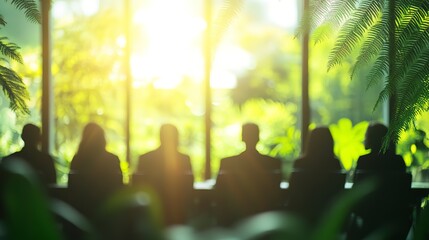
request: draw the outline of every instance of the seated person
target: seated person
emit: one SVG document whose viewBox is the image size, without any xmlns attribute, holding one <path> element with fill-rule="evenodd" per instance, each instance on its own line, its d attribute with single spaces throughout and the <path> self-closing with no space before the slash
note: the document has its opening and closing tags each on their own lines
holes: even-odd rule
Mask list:
<svg viewBox="0 0 429 240">
<path fill-rule="evenodd" d="M 56 184 L 56 171 L 54 165 L 54 161 L 52 157 L 48 154 L 44 153 L 39 150 L 39 146 L 41 138 L 41 132 L 39 127 L 33 124 L 26 124 L 23 128 L 22 132 L 21 137 L 24 142 L 24 146 L 21 150 L 3 158 L 2 163 L 6 163 L 15 159 L 20 159 L 26 163 L 40 176 L 43 183 L 48 184 Z"/>
<path fill-rule="evenodd" d="M 148 174 L 152 173 L 181 174 L 192 174 L 192 169 L 190 160 L 189 156 L 178 151 L 179 141 L 179 134 L 177 129 L 174 125 L 170 124 L 163 124 L 160 129 L 160 146 L 156 149 L 152 151 L 146 153 L 140 156 L 138 162 L 137 173 L 141 173 Z"/>
<path fill-rule="evenodd" d="M 116 175 L 121 175 L 122 173 L 120 166 L 120 161 L 118 157 L 112 153 L 108 152 L 106 149 L 106 140 L 105 136 L 104 131 L 98 124 L 94 123 L 90 123 L 85 126 L 83 131 L 81 140 L 79 144 L 78 150 L 71 161 L 70 170 L 73 173 L 97 174 Z"/>
<path fill-rule="evenodd" d="M 294 162 L 294 168 L 289 180 L 289 195 L 287 207 L 289 211 L 299 216 L 310 223 L 316 222 L 324 212 L 335 200 L 335 198 L 344 188 L 346 175 L 342 171 L 342 167 L 339 160 L 334 153 L 334 140 L 328 127 L 317 127 L 310 132 L 305 148 L 304 154 Z"/>
<path fill-rule="evenodd" d="M 245 144 L 246 148 L 243 152 L 235 156 L 228 157 L 221 160 L 219 174 L 216 181 L 216 190 L 218 205 L 220 209 L 218 218 L 222 225 L 229 225 L 241 219 L 261 212 L 280 209 L 280 197 L 279 199 L 281 176 L 281 160 L 260 153 L 255 147 L 259 141 L 259 126 L 253 123 L 247 123 L 242 126 L 242 140 Z"/>
<path fill-rule="evenodd" d="M 402 156 L 395 154 L 396 146 L 392 141 L 388 142 L 386 149 L 383 149 L 384 138 L 388 132 L 388 128 L 384 125 L 380 123 L 371 123 L 367 129 L 364 142 L 365 147 L 371 150 L 371 152 L 358 158 L 358 160 L 355 172 L 353 188 L 358 189 L 361 182 L 367 179 L 375 185 L 375 190 L 362 199 L 354 211 L 354 220 L 350 226 L 349 233 L 350 239 L 361 239 L 375 231 L 387 226 L 391 228 L 392 239 L 405 239 L 411 225 L 411 209 L 408 205 L 408 195 L 411 185 L 411 176 L 406 173 L 406 167 Z"/>
<path fill-rule="evenodd" d="M 220 168 L 219 172 L 232 172 L 234 173 L 242 171 L 249 171 L 250 173 L 256 171 L 274 172 L 280 173 L 281 169 L 281 160 L 265 155 L 261 154 L 256 148 L 257 144 L 259 141 L 259 128 L 257 124 L 251 123 L 247 123 L 242 126 L 242 140 L 245 144 L 245 151 L 244 151 L 238 155 L 225 158 L 221 160 Z"/>
<path fill-rule="evenodd" d="M 335 156 L 334 151 L 334 141 L 329 128 L 325 127 L 318 127 L 311 131 L 309 137 L 307 141 L 306 149 L 303 155 L 299 158 L 295 160 L 293 168 L 296 170 L 300 170 L 333 171 L 338 171 L 342 170 L 342 168 L 339 159 Z"/>
<path fill-rule="evenodd" d="M 173 124 L 163 124 L 160 129 L 160 146 L 156 149 L 140 156 L 138 162 L 137 170 L 132 177 L 133 184 L 152 188 L 150 192 L 154 192 L 157 194 L 156 198 L 160 200 L 164 215 L 163 217 L 165 225 L 184 224 L 187 219 L 192 198 L 191 196 L 193 188 L 193 176 L 190 158 L 188 155 L 182 153 L 178 151 L 179 143 L 179 135 L 178 130 Z"/>
<path fill-rule="evenodd" d="M 393 142 L 390 142 L 388 148 L 384 150 L 382 148 L 385 134 L 386 136 L 388 129 L 385 125 L 379 123 L 373 123 L 368 126 L 366 133 L 364 142 L 365 148 L 370 150 L 371 152 L 358 158 L 357 165 L 355 171 L 358 172 L 370 171 L 381 172 L 385 171 L 388 172 L 392 171 L 405 173 L 406 167 L 402 156 L 396 154 L 396 148 Z"/>
<path fill-rule="evenodd" d="M 71 161 L 68 185 L 74 197 L 74 203 L 76 208 L 87 215 L 93 214 L 97 207 L 122 186 L 122 173 L 118 156 L 106 150 L 106 140 L 104 131 L 101 126 L 95 123 L 88 123 L 84 128 L 77 152 Z"/>
</svg>

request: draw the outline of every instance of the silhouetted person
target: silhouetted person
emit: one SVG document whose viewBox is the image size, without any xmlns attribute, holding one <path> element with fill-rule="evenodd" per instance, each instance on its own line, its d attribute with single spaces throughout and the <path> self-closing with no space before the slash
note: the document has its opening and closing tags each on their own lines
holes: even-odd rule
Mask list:
<svg viewBox="0 0 429 240">
<path fill-rule="evenodd" d="M 311 224 L 319 220 L 326 209 L 336 200 L 336 197 L 344 188 L 346 174 L 341 172 L 342 168 L 340 163 L 334 152 L 334 140 L 328 127 L 317 127 L 310 132 L 308 137 L 304 154 L 294 162 L 294 168 L 289 181 L 289 192 L 288 209 L 293 213 L 298 215 Z"/>
<path fill-rule="evenodd" d="M 364 171 L 387 172 L 393 171 L 402 172 L 406 172 L 406 167 L 402 156 L 396 154 L 396 148 L 393 142 L 390 142 L 387 149 L 383 150 L 382 148 L 385 135 L 387 134 L 388 128 L 384 125 L 380 123 L 373 123 L 368 126 L 365 136 L 364 144 L 366 149 L 369 149 L 371 152 L 358 158 L 356 169 L 356 172 Z"/>
<path fill-rule="evenodd" d="M 334 153 L 334 141 L 329 128 L 325 127 L 318 127 L 311 131 L 308 139 L 307 140 L 306 151 L 305 149 L 304 155 L 297 159 L 294 163 L 294 169 L 301 170 L 311 170 L 324 171 L 329 170 L 338 171 L 342 169 L 341 165 L 338 159 Z"/>
<path fill-rule="evenodd" d="M 194 180 L 191 166 L 190 157 L 186 154 L 181 153 L 178 149 L 179 145 L 179 133 L 177 128 L 171 124 L 163 124 L 160 128 L 160 146 L 156 149 L 139 156 L 137 171 L 133 176 L 133 184 L 140 185 L 152 188 L 161 201 L 164 215 L 164 224 L 168 225 L 177 224 L 184 224 L 189 214 L 188 210 L 192 200 L 193 180 Z"/>
<path fill-rule="evenodd" d="M 22 132 L 21 137 L 24 142 L 24 146 L 21 150 L 3 158 L 2 162 L 12 161 L 16 159 L 20 159 L 28 164 L 40 177 L 43 183 L 48 184 L 56 184 L 56 172 L 53 158 L 48 154 L 44 153 L 39 150 L 39 146 L 41 139 L 41 131 L 39 127 L 33 124 L 26 124 L 23 128 Z"/>
<path fill-rule="evenodd" d="M 372 151 L 367 154 L 359 157 L 355 173 L 353 189 L 359 190 L 360 182 L 367 180 L 374 184 L 375 190 L 366 196 L 359 204 L 354 212 L 354 218 L 348 236 L 349 239 L 361 239 L 376 231 L 385 230 L 389 235 L 383 239 L 405 239 L 410 228 L 411 224 L 411 208 L 409 208 L 409 193 L 411 185 L 411 175 L 406 172 L 406 167 L 403 158 L 395 153 L 396 147 L 392 141 L 388 142 L 386 150 L 382 148 L 388 129 L 386 126 L 380 123 L 373 123 L 368 126 L 366 133 L 364 144 L 366 148 Z"/>
<path fill-rule="evenodd" d="M 179 134 L 177 129 L 174 125 L 170 124 L 163 124 L 160 129 L 160 146 L 156 149 L 140 156 L 138 163 L 137 172 L 142 174 L 147 173 L 163 173 L 167 174 L 186 173 L 192 174 L 192 169 L 190 160 L 189 156 L 178 151 L 179 141 Z"/>
<path fill-rule="evenodd" d="M 242 126 L 242 140 L 245 144 L 246 147 L 244 151 L 238 155 L 225 158 L 221 160 L 220 168 L 219 173 L 226 172 L 234 173 L 238 172 L 247 171 L 250 173 L 255 173 L 260 171 L 269 172 L 281 172 L 281 161 L 273 157 L 261 154 L 256 148 L 257 144 L 259 141 L 259 128 L 257 124 L 251 123 L 247 123 Z"/>
<path fill-rule="evenodd" d="M 273 157 L 261 154 L 256 147 L 259 140 L 259 126 L 253 123 L 247 123 L 242 125 L 242 140 L 246 146 L 245 150 L 241 153 L 235 156 L 228 157 L 221 160 L 219 174 L 216 181 L 216 188 L 220 210 L 218 210 L 221 225 L 229 225 L 241 219 L 261 212 L 279 209 L 280 205 L 279 199 L 281 176 L 281 161 Z"/>
<path fill-rule="evenodd" d="M 119 157 L 105 150 L 106 142 L 104 131 L 97 123 L 88 123 L 84 128 L 78 150 L 71 162 L 68 185 L 74 195 L 76 203 L 76 207 L 85 214 L 90 215 L 96 211 L 102 202 L 122 185 L 122 173 L 120 167 L 120 162 Z"/>
</svg>

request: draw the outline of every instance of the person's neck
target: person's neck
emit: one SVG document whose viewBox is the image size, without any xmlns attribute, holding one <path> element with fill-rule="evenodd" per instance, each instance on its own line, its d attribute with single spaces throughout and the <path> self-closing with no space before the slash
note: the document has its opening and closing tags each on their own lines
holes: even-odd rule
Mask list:
<svg viewBox="0 0 429 240">
<path fill-rule="evenodd" d="M 255 148 L 257 147 L 252 147 L 246 146 L 245 152 L 250 153 L 259 153 L 257 149 Z"/>
<path fill-rule="evenodd" d="M 32 150 L 38 150 L 38 146 L 36 145 L 24 145 L 23 149 Z"/>
</svg>

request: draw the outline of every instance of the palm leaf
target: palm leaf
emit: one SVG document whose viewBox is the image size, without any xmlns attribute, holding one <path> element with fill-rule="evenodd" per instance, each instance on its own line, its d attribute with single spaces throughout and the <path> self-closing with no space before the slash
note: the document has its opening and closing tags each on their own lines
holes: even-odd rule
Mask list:
<svg viewBox="0 0 429 240">
<path fill-rule="evenodd" d="M 331 35 L 332 34 L 332 30 L 340 27 L 348 20 L 350 15 L 356 10 L 356 0 L 352 0 L 350 1 L 338 1 L 334 2 L 330 5 L 330 9 L 328 14 L 326 14 L 325 19 L 323 25 L 325 30 L 317 35 L 315 30 L 316 35 L 315 37 L 316 43 Z M 330 27 L 326 27 L 326 25 Z"/>
<path fill-rule="evenodd" d="M 18 52 L 19 48 L 20 47 L 15 44 L 10 42 L 7 42 L 7 38 L 5 37 L 0 37 L 0 53 L 7 57 L 8 57 L 20 63 L 24 62 L 23 61 L 21 56 Z"/>
<path fill-rule="evenodd" d="M 328 62 L 328 70 L 337 65 L 341 63 L 342 60 L 352 52 L 352 51 L 358 44 L 370 27 L 374 25 L 379 18 L 381 13 L 382 5 L 383 0 L 367 0 L 362 2 L 360 6 L 356 10 L 352 17 L 342 26 L 340 32 L 333 49 L 330 54 Z M 361 19 L 357 22 L 356 19 Z"/>
<path fill-rule="evenodd" d="M 32 22 L 37 23 L 41 23 L 41 15 L 36 2 L 32 0 L 11 0 L 11 4 L 15 5 L 18 10 L 23 10 L 25 14 L 26 18 Z M 6 2 L 9 0 L 5 0 Z"/>
<path fill-rule="evenodd" d="M 5 26 L 6 24 L 6 22 L 3 16 L 0 14 L 0 24 L 1 26 Z"/>
<path fill-rule="evenodd" d="M 340 64 L 355 49 L 359 48 L 359 53 L 352 68 L 351 77 L 353 77 L 356 69 L 367 64 L 371 64 L 371 69 L 367 76 L 368 88 L 381 81 L 385 81 L 385 87 L 380 93 L 374 108 L 394 95 L 396 100 L 394 115 L 389 128 L 389 138 L 397 140 L 400 132 L 406 129 L 419 114 L 428 110 L 429 100 L 429 83 L 428 79 L 429 73 L 429 1 L 413 0 L 395 0 L 395 33 L 394 59 L 389 59 L 389 8 L 389 0 L 339 0 L 323 1 L 321 6 L 314 0 L 315 4 L 311 5 L 320 8 L 311 10 L 314 19 L 311 23 L 317 23 L 321 30 L 316 28 L 315 32 L 318 39 L 323 39 L 325 33 L 335 28 L 339 32 L 336 42 L 329 56 L 328 65 L 328 70 Z M 334 13 L 345 6 L 345 11 L 343 15 Z M 343 19 L 347 19 L 343 25 Z M 395 75 L 389 76 L 389 72 Z"/>
<path fill-rule="evenodd" d="M 26 102 L 29 98 L 29 96 L 26 87 L 21 78 L 17 73 L 10 69 L 0 65 L 0 84 L 4 92 L 10 101 L 10 108 L 15 111 L 19 111 L 25 113 L 29 112 Z"/>
<path fill-rule="evenodd" d="M 212 42 L 211 42 L 213 50 L 217 47 L 221 40 L 221 39 L 229 28 L 229 27 L 237 16 L 241 10 L 243 6 L 244 0 L 225 0 L 221 5 L 219 10 L 218 10 L 213 23 Z"/>
<path fill-rule="evenodd" d="M 386 43 L 386 39 L 379 36 L 383 36 L 383 34 L 387 33 L 387 25 L 380 21 L 373 25 L 369 30 L 362 46 L 360 52 L 354 65 L 351 72 L 351 78 L 353 78 L 355 71 L 360 67 L 368 64 L 375 58 L 379 55 L 383 47 Z M 372 79 L 371 84 L 375 83 Z"/>
<path fill-rule="evenodd" d="M 318 1 L 313 1 L 307 9 L 304 9 L 304 13 L 302 18 L 300 19 L 300 23 L 298 29 L 297 27 L 296 36 L 299 36 L 303 34 L 319 27 L 323 24 L 331 8 L 331 1 L 327 0 L 322 0 Z"/>
</svg>

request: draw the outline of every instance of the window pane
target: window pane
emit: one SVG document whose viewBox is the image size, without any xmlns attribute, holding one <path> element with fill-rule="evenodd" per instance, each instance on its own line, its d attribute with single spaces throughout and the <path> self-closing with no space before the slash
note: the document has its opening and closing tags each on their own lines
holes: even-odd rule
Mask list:
<svg viewBox="0 0 429 240">
<path fill-rule="evenodd" d="M 4 94 L 3 87 L 0 93 L 0 156 L 8 155 L 19 150 L 23 145 L 20 135 L 23 125 L 27 123 L 32 123 L 41 126 L 41 117 L 40 113 L 41 97 L 41 38 L 40 34 L 41 30 L 41 25 L 27 20 L 23 11 L 17 10 L 17 8 L 9 2 L 2 1 L 0 4 L 0 13 L 7 23 L 5 27 L 2 26 L 0 37 L 7 37 L 9 42 L 17 44 L 20 48 L 18 51 L 21 55 L 23 59 L 23 63 L 21 64 L 10 59 L 0 61 L 2 66 L 12 69 L 20 76 L 27 87 L 29 97 L 28 106 L 30 114 L 19 113 L 17 114 L 9 108 L 10 104 L 9 98 Z M 2 58 L 5 56 L 0 54 Z"/>
<path fill-rule="evenodd" d="M 241 124 L 249 121 L 257 123 L 260 127 L 261 133 L 258 148 L 262 153 L 277 157 L 283 160 L 284 172 L 286 179 L 293 161 L 300 153 L 300 128 L 299 124 L 301 95 L 301 47 L 299 39 L 294 37 L 294 33 L 298 20 L 298 7 L 296 1 L 273 1 L 253 0 L 245 1 L 240 12 L 230 25 L 215 53 L 215 59 L 212 76 L 213 98 L 213 156 L 212 167 L 213 175 L 216 176 L 221 158 L 238 154 L 244 150 L 244 145 L 241 141 Z"/>
</svg>

